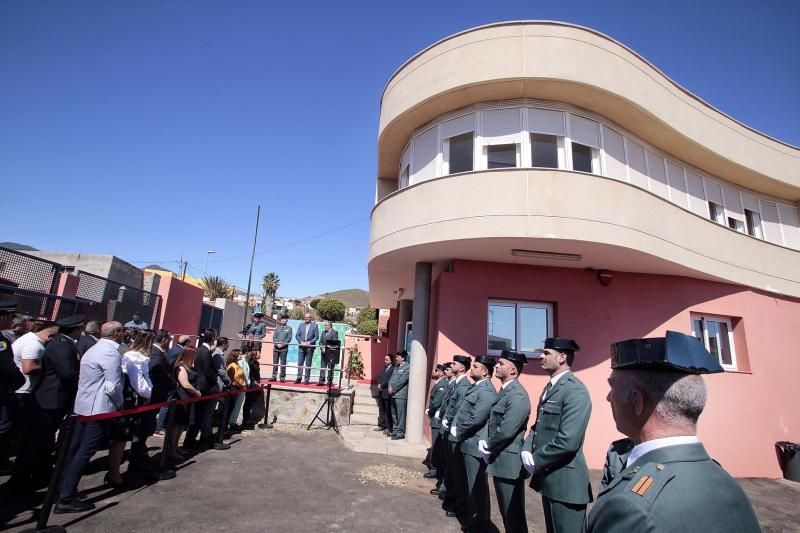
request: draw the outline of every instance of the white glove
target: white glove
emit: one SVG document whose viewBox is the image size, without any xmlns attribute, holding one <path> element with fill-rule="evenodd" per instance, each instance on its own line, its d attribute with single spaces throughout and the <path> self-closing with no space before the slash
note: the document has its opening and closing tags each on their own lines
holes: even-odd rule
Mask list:
<svg viewBox="0 0 800 533">
<path fill-rule="evenodd" d="M 445 429 L 449 429 L 449 421 L 448 423 L 447 419 L 442 419 L 441 423 L 442 425 Z"/>
<path fill-rule="evenodd" d="M 441 411 L 437 410 L 434 415 L 434 418 L 439 419 L 440 417 L 440 412 Z"/>
<path fill-rule="evenodd" d="M 531 475 L 535 470 L 533 457 L 531 453 L 527 451 L 523 451 L 520 455 L 524 467 Z"/>
<path fill-rule="evenodd" d="M 450 428 L 450 433 L 453 437 L 457 437 L 457 428 L 455 425 Z"/>
<path fill-rule="evenodd" d="M 478 448 L 483 460 L 488 464 L 492 453 L 488 450 L 488 446 L 485 440 L 480 440 L 478 444 Z"/>
</svg>

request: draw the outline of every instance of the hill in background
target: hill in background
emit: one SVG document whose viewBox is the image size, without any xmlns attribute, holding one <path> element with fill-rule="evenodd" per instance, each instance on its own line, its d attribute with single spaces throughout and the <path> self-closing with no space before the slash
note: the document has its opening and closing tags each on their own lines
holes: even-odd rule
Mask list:
<svg viewBox="0 0 800 533">
<path fill-rule="evenodd" d="M 342 301 L 346 307 L 367 307 L 369 304 L 369 294 L 367 291 L 360 289 L 346 289 L 318 295 L 312 298 L 333 298 Z"/>
<path fill-rule="evenodd" d="M 0 242 L 0 246 L 11 249 L 21 251 L 38 251 L 37 249 L 28 245 L 11 242 Z"/>
</svg>

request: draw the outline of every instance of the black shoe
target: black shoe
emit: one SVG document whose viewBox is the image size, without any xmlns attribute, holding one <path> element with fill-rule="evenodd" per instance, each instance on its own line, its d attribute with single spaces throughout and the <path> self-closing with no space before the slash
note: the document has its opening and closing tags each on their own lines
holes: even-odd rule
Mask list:
<svg viewBox="0 0 800 533">
<path fill-rule="evenodd" d="M 275 376 L 272 377 L 268 379 L 270 380 L 267 381 L 274 382 L 278 381 L 278 378 Z"/>
<path fill-rule="evenodd" d="M 285 383 L 286 379 L 285 381 L 285 378 L 280 378 L 280 383 Z"/>
<path fill-rule="evenodd" d="M 405 438 L 404 434 L 398 434 L 400 433 L 393 435 L 392 434 L 391 440 L 401 440 Z"/>
<path fill-rule="evenodd" d="M 433 479 L 437 478 L 437 472 L 434 471 L 430 471 L 423 474 L 423 477 L 429 479 Z"/>
<path fill-rule="evenodd" d="M 158 473 L 158 480 L 166 480 L 175 478 L 177 474 L 176 474 L 175 470 L 169 468 L 164 470 L 163 470 Z"/>
<path fill-rule="evenodd" d="M 309 381 L 308 380 L 304 380 L 306 381 L 303 381 L 304 386 L 305 385 L 309 385 Z"/>
<path fill-rule="evenodd" d="M 439 495 L 444 494 L 445 491 L 442 491 L 442 490 L 438 488 L 435 488 L 430 490 L 430 494 L 435 495 Z"/>
<path fill-rule="evenodd" d="M 300 384 L 302 382 L 302 378 L 299 378 L 294 381 L 295 384 Z"/>
<path fill-rule="evenodd" d="M 121 488 L 125 486 L 125 484 L 124 480 L 121 482 L 116 482 L 111 479 L 110 473 L 107 472 L 105 475 L 103 480 L 105 484 L 109 485 L 113 488 Z"/>
<path fill-rule="evenodd" d="M 95 509 L 95 505 L 90 502 L 81 501 L 76 498 L 76 499 L 66 501 L 62 501 L 56 504 L 53 510 L 54 514 L 71 513 L 76 513 L 83 512 Z"/>
<path fill-rule="evenodd" d="M 216 450 L 227 450 L 231 448 L 231 445 L 223 442 L 224 443 L 217 443 L 213 444 L 213 449 Z"/>
<path fill-rule="evenodd" d="M 319 382 L 315 384 L 318 386 L 323 386 L 327 385 L 323 382 Z"/>
</svg>

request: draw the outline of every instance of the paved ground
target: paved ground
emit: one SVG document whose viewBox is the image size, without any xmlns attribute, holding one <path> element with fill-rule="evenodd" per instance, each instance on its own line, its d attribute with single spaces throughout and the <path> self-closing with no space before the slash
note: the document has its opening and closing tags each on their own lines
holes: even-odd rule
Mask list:
<svg viewBox="0 0 800 533">
<path fill-rule="evenodd" d="M 440 501 L 428 493 L 433 483 L 420 477 L 425 469 L 416 460 L 348 452 L 333 431 L 277 425 L 276 429 L 237 436 L 230 451 L 207 451 L 187 461 L 181 468 L 176 479 L 145 485 L 133 478 L 127 492 L 110 491 L 102 485 L 105 457 L 101 455 L 93 463 L 93 473 L 83 479 L 80 487 L 98 507 L 95 511 L 81 515 L 53 515 L 49 524 L 63 524 L 70 532 L 147 531 L 177 533 L 228 529 L 242 531 L 335 531 L 386 532 L 403 531 L 443 533 L 460 531 L 457 521 L 445 517 L 439 506 Z M 800 531 L 800 484 L 783 481 L 749 479 L 742 480 L 766 532 Z M 544 531 L 539 497 L 530 489 L 526 496 L 530 531 Z M 33 526 L 33 512 L 18 507 L 3 528 L 19 531 Z M 389 476 L 391 481 L 383 485 L 372 479 Z M 492 517 L 499 523 L 499 514 L 494 506 Z M 594 487 L 598 485 L 598 472 L 593 472 Z M 8 512 L 8 502 L 3 500 L 0 504 Z M 160 440 L 152 439 L 151 446 L 160 445 Z"/>
</svg>

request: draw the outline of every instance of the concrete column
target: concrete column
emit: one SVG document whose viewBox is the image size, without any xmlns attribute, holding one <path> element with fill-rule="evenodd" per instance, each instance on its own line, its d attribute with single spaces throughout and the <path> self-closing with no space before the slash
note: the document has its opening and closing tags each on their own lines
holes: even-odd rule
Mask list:
<svg viewBox="0 0 800 533">
<path fill-rule="evenodd" d="M 405 337 L 405 330 L 406 324 L 410 319 L 412 315 L 412 306 L 413 302 L 410 300 L 404 299 L 406 300 L 399 300 L 397 308 L 398 310 L 397 342 L 396 351 L 400 351 L 404 349 Z"/>
<path fill-rule="evenodd" d="M 423 426 L 425 419 L 426 388 L 428 380 L 427 370 L 428 364 L 427 346 L 428 342 L 428 330 L 430 307 L 430 294 L 432 271 L 432 263 L 420 262 L 415 265 L 415 288 L 413 304 L 412 333 L 412 341 L 410 351 L 410 365 L 409 388 L 406 425 L 406 441 L 411 444 L 423 444 Z"/>
</svg>

